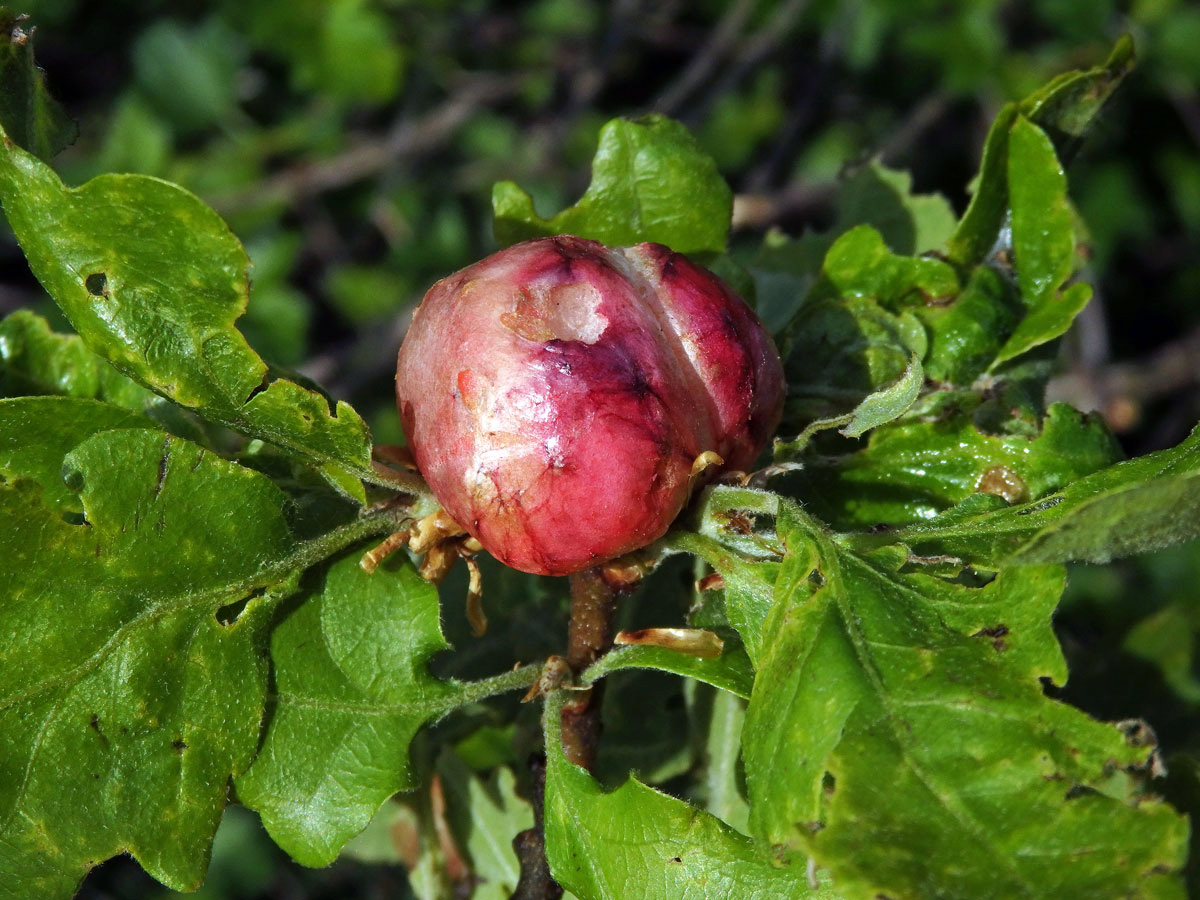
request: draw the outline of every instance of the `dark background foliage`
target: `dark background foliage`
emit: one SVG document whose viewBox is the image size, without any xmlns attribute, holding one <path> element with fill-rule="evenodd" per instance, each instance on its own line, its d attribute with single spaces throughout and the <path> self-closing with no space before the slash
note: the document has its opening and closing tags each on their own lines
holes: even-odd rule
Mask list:
<svg viewBox="0 0 1200 900">
<path fill-rule="evenodd" d="M 1058 71 L 1099 62 L 1120 33 L 1133 34 L 1141 61 L 1070 168 L 1071 195 L 1090 233 L 1088 277 L 1098 294 L 1066 339 L 1051 395 L 1103 413 L 1131 456 L 1177 443 L 1200 416 L 1200 53 L 1200 8 L 1180 0 L 1056 0 L 1038 3 L 832 0 L 734 0 L 727 2 L 546 0 L 511 5 L 482 0 L 212 0 L 205 2 L 44 0 L 26 3 L 51 89 L 80 124 L 80 138 L 56 163 L 69 184 L 105 171 L 144 172 L 180 182 L 217 208 L 247 245 L 255 264 L 254 302 L 240 325 L 262 356 L 319 380 L 366 415 L 379 443 L 400 438 L 390 394 L 393 360 L 409 311 L 433 280 L 492 251 L 490 187 L 511 178 L 532 191 L 540 211 L 558 210 L 583 191 L 598 129 L 609 117 L 661 110 L 689 125 L 736 192 L 735 225 L 745 235 L 776 226 L 795 235 L 832 224 L 837 180 L 872 157 L 911 172 L 917 192 L 942 192 L 961 213 L 987 127 L 1002 103 L 1028 93 Z M 1193 638 L 1200 621 L 1200 548 L 1190 546 L 1104 569 L 1076 568 L 1057 624 L 1073 671 L 1064 698 L 1106 719 L 1143 715 L 1156 728 L 1166 754 L 1200 747 L 1195 715 L 1200 693 Z M 218 839 L 206 897 L 404 897 L 403 870 L 346 860 L 321 873 L 295 867 L 259 830 L 254 816 L 233 808 Z M 66 325 L 30 275 L 14 241 L 0 243 L 0 315 L 26 305 Z M 131 863 L 115 859 L 86 882 L 84 897 L 146 897 L 167 894 Z"/>
</svg>

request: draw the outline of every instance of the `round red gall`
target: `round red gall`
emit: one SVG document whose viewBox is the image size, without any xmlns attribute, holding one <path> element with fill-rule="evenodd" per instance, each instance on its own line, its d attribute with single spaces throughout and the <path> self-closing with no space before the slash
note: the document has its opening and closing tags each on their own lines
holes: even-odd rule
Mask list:
<svg viewBox="0 0 1200 900">
<path fill-rule="evenodd" d="M 525 572 L 561 575 L 585 569 L 649 544 L 663 534 L 688 500 L 693 461 L 705 451 L 715 451 L 730 469 L 747 469 L 766 445 L 781 415 L 784 387 L 780 359 L 764 327 L 743 300 L 713 274 L 660 244 L 613 249 L 591 240 L 562 236 L 525 242 L 503 250 L 434 284 L 417 311 L 398 358 L 397 399 L 405 433 L 420 471 L 443 507 L 497 559 Z"/>
</svg>

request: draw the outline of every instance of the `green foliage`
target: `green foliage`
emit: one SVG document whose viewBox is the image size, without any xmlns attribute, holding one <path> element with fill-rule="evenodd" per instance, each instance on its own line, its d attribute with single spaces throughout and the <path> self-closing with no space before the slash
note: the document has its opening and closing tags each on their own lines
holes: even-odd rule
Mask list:
<svg viewBox="0 0 1200 900">
<path fill-rule="evenodd" d="M 553 876 L 577 898 L 1182 897 L 1195 759 L 1181 756 L 1164 782 L 1153 734 L 1141 722 L 1104 723 L 1068 702 L 1067 659 L 1052 626 L 1071 559 L 1100 562 L 1200 538 L 1200 429 L 1176 448 L 1126 460 L 1102 419 L 1045 399 L 1054 348 L 1090 298 L 1084 241 L 1063 168 L 1133 62 L 1124 38 L 1103 66 L 1062 74 L 998 111 L 965 214 L 874 158 L 846 171 L 823 233 L 732 232 L 733 194 L 705 146 L 727 166 L 751 165 L 789 119 L 773 72 L 716 100 L 696 132 L 665 116 L 579 120 L 558 147 L 580 164 L 598 132 L 590 185 L 576 203 L 545 219 L 532 198 L 562 206 L 565 178 L 546 178 L 547 145 L 493 109 L 458 127 L 404 117 L 380 145 L 348 130 L 397 97 L 414 65 L 417 96 L 462 74 L 426 3 L 393 12 L 367 0 L 289 3 L 218 4 L 200 20 L 156 20 L 131 39 L 133 84 L 120 96 L 98 159 L 63 166 L 94 178 L 69 189 L 46 162 L 74 132 L 47 96 L 25 31 L 9 16 L 0 68 L 0 202 L 33 272 L 77 334 L 61 334 L 28 309 L 0 321 L 0 885 L 14 898 L 68 898 L 92 865 L 126 851 L 169 888 L 192 889 L 203 880 L 215 829 L 230 798 L 256 812 L 272 839 L 300 864 L 325 867 L 340 856 L 405 864 L 415 897 L 509 898 L 522 874 L 510 840 L 534 823 L 537 788 L 521 763 L 545 751 L 545 850 Z M 389 167 L 369 198 L 347 196 L 347 208 L 383 235 L 382 262 L 333 246 L 317 280 L 339 322 L 376 332 L 349 355 L 368 370 L 340 383 L 383 381 L 370 421 L 394 419 L 389 379 L 396 334 L 375 325 L 399 314 L 414 287 L 458 265 L 479 228 L 460 192 L 509 175 L 491 193 L 498 242 L 569 232 L 615 244 L 654 240 L 710 261 L 748 294 L 778 337 L 790 390 L 770 465 L 738 483 L 703 489 L 670 532 L 631 563 L 658 569 L 619 613 L 622 629 L 689 626 L 715 632 L 725 649 L 713 659 L 659 646 L 619 646 L 566 684 L 607 686 L 597 778 L 566 760 L 559 718 L 570 691 L 550 689 L 540 709 L 514 702 L 561 647 L 566 605 L 561 588 L 481 559 L 489 634 L 469 634 L 461 568 L 436 589 L 402 549 L 369 574 L 361 554 L 435 508 L 418 485 L 379 473 L 363 415 L 263 361 L 304 364 L 317 317 L 296 279 L 320 246 L 282 215 L 286 205 L 429 139 L 470 187 Z M 894 38 L 914 60 L 937 60 L 948 96 L 986 80 L 999 52 L 987 3 L 896 29 L 902 4 L 812 10 L 853 71 L 866 71 Z M 1174 702 L 1195 711 L 1195 603 L 1178 595 L 1123 622 L 1119 649 L 1163 680 Z M 510 53 L 534 68 L 600 27 L 594 5 L 554 0 L 531 7 Z M 239 75 L 258 54 L 283 67 L 290 90 L 324 97 L 271 127 L 252 125 L 256 100 Z M 556 93 L 543 72 L 468 88 L 444 114 L 498 97 L 533 109 Z M 148 175 L 94 174 L 117 162 L 207 191 L 246 235 L 249 255 L 214 208 L 184 188 Z M 277 154 L 306 162 L 258 186 Z M 842 122 L 823 147 L 845 146 L 860 123 Z M 781 19 L 745 15 L 768 38 Z M 584 102 L 590 73 L 580 70 L 571 103 Z M 818 141 L 799 167 L 825 166 Z"/>
<path fill-rule="evenodd" d="M 18 142 L 43 160 L 48 160 L 76 139 L 77 126 L 51 98 L 46 88 L 43 74 L 34 61 L 31 31 L 24 31 L 25 17 L 16 16 L 6 7 L 0 7 L 0 82 L 5 88 L 0 95 L 0 126 Z"/>
<path fill-rule="evenodd" d="M 267 671 L 257 651 L 271 608 L 293 573 L 298 552 L 283 515 L 284 496 L 269 480 L 177 439 L 122 425 L 91 400 L 34 398 L 3 401 L 6 411 L 31 417 L 51 402 L 67 414 L 73 404 L 82 413 L 56 430 L 28 434 L 30 444 L 5 459 L 0 539 L 8 588 L 3 609 L 3 772 L 24 774 L 3 780 L 4 840 L 0 844 L 0 867 L 14 896 L 69 896 L 93 861 L 128 850 L 160 881 L 178 889 L 195 888 L 203 878 L 209 844 L 225 801 L 225 781 L 247 767 L 256 749 Z M 217 609 L 249 599 L 237 621 L 221 622 Z M 64 467 L 65 479 L 34 463 L 38 450 Z M 60 508 L 79 503 L 83 517 L 70 522 L 48 503 Z M 244 513 L 236 520 L 225 514 L 234 505 Z M 76 444 L 64 461 L 60 448 Z M 63 497 L 62 479 L 75 497 Z"/>
<path fill-rule="evenodd" d="M 1187 440 L 1173 449 L 1122 462 L 1070 483 L 1067 487 L 1030 505 L 1002 506 L 979 494 L 941 516 L 899 531 L 896 536 L 921 552 L 957 554 L 982 566 L 998 567 L 1006 563 L 1032 563 L 1082 560 L 1101 564 L 1126 555 L 1159 549 L 1200 536 L 1200 482 L 1197 477 L 1200 460 L 1200 430 L 1195 430 Z"/>
<path fill-rule="evenodd" d="M 1043 695 L 1038 677 L 1063 682 L 1067 672 L 1048 620 L 1063 586 L 1063 573 L 1053 566 L 1007 569 L 985 587 L 973 588 L 903 569 L 910 557 L 904 548 L 887 548 L 865 556 L 846 551 L 796 507 L 780 504 L 779 529 L 787 549 L 766 627 L 768 651 L 760 661 L 742 740 L 753 830 L 768 843 L 798 846 L 831 871 L 835 885 L 849 896 L 1046 897 L 1102 895 L 1163 896 L 1183 858 L 1187 826 L 1170 808 L 1145 798 L 1138 773 L 1149 765 L 1148 748 Z"/>
<path fill-rule="evenodd" d="M 400 565 L 392 578 L 367 576 L 352 553 L 329 567 L 321 587 L 276 627 L 270 642 L 275 685 L 271 719 L 258 760 L 237 783 L 239 799 L 260 813 L 271 836 L 297 860 L 311 866 L 327 865 L 392 794 L 413 787 L 407 747 L 420 726 L 463 702 L 452 685 L 434 679 L 427 671 L 428 658 L 447 646 L 440 632 L 436 590 L 417 575 L 411 564 Z"/>
<path fill-rule="evenodd" d="M 781 867 L 774 865 L 764 846 L 758 846 L 714 817 L 632 779 L 608 793 L 584 771 L 568 762 L 562 751 L 558 725 L 563 701 L 547 702 L 546 852 L 556 880 L 579 897 L 620 900 L 634 883 L 646 900 L 669 900 L 676 897 L 717 898 L 763 894 L 775 897 L 837 900 L 836 892 L 808 887 L 801 863 L 793 861 Z"/>
<path fill-rule="evenodd" d="M 614 245 L 629 245 L 645 241 L 659 242 L 684 253 L 721 253 L 725 248 L 733 196 L 711 160 L 682 125 L 660 116 L 649 116 L 637 121 L 615 120 L 604 126 L 593 162 L 592 183 L 578 203 L 548 220 L 534 213 L 532 198 L 512 182 L 499 182 L 492 191 L 497 241 L 505 245 L 543 235 L 572 234 Z"/>
<path fill-rule="evenodd" d="M 248 303 L 248 259 L 241 245 L 216 213 L 194 196 L 176 186 L 145 176 L 101 176 L 76 189 L 67 189 L 49 168 L 8 140 L 0 157 L 0 202 L 38 277 L 71 321 L 86 345 L 134 380 L 214 421 L 283 446 L 319 465 L 331 465 L 361 478 L 373 479 L 369 463 L 369 435 L 362 419 L 344 402 L 333 408 L 324 396 L 286 379 L 271 377 L 267 367 L 232 324 Z"/>
</svg>

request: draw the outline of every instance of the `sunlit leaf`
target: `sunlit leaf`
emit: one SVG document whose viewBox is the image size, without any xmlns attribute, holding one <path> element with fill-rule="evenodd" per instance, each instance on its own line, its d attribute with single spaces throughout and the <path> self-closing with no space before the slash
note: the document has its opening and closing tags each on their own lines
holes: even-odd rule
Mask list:
<svg viewBox="0 0 1200 900">
<path fill-rule="evenodd" d="M 1153 748 L 1044 695 L 1038 678 L 1065 679 L 1065 666 L 1049 621 L 1065 579 L 1054 566 L 1007 570 L 983 588 L 905 572 L 906 550 L 891 547 L 866 557 L 847 551 L 799 509 L 781 503 L 778 524 L 787 550 L 742 737 L 753 830 L 760 839 L 811 853 L 847 897 L 901 896 L 994 898 L 1122 895 L 1132 897 L 1181 896 L 1178 873 L 1186 853 L 1187 825 L 1172 809 L 1144 793 L 1143 782 Z"/>
<path fill-rule="evenodd" d="M 1107 467 L 1031 504 L 997 507 L 991 504 L 966 504 L 926 523 L 905 528 L 894 536 L 923 553 L 949 553 L 992 567 L 1008 563 L 1031 563 L 1079 560 L 1101 563 L 1126 555 L 1150 551 L 1200 537 L 1200 428 L 1179 446 Z"/>
<path fill-rule="evenodd" d="M 225 803 L 228 779 L 248 765 L 257 745 L 267 671 L 258 649 L 275 591 L 291 577 L 299 550 L 285 523 L 283 494 L 264 477 L 162 433 L 134 427 L 100 433 L 74 448 L 59 466 L 82 505 L 83 519 L 68 522 L 46 504 L 47 495 L 63 506 L 62 488 L 42 489 L 47 463 L 9 457 L 0 491 L 0 556 L 6 590 L 0 609 L 0 771 L 24 774 L 0 780 L 0 866 L 15 897 L 69 897 L 89 866 L 127 850 L 155 877 L 178 890 L 196 888 L 204 874 L 210 842 Z M 95 401 L 48 398 L 5 401 L 9 410 L 49 404 L 77 407 L 56 433 L 48 422 L 38 440 L 44 453 L 58 453 L 72 428 L 120 424 L 97 417 Z M 246 609 L 218 617 L 218 608 L 243 602 Z"/>
<path fill-rule="evenodd" d="M 566 233 L 614 245 L 630 245 L 645 241 L 659 242 L 681 253 L 721 253 L 725 248 L 732 208 L 732 194 L 713 163 L 682 125 L 663 116 L 653 115 L 636 120 L 614 119 L 603 128 L 594 160 L 591 184 L 577 204 L 546 220 L 534 212 L 532 198 L 513 182 L 499 182 L 492 191 L 496 238 L 505 245 L 536 237 Z"/>
<path fill-rule="evenodd" d="M 248 261 L 244 249 L 215 212 L 183 188 L 143 175 L 102 175 L 76 189 L 67 189 L 49 167 L 10 142 L 0 147 L 0 200 L 35 274 L 64 311 L 87 346 L 129 376 L 178 403 L 237 430 L 273 442 L 311 463 L 339 466 L 362 478 L 371 478 L 368 432 L 363 421 L 346 403 L 331 406 L 324 396 L 283 378 L 271 379 L 266 366 L 233 326 L 249 301 Z"/>
<path fill-rule="evenodd" d="M 562 699 L 547 702 L 545 718 L 547 747 L 546 801 L 546 854 L 556 880 L 582 900 L 625 900 L 633 889 L 643 900 L 704 900 L 726 900 L 731 897 L 812 898 L 816 900 L 837 900 L 838 895 L 826 887 L 810 889 L 802 863 L 776 864 L 768 849 L 741 835 L 715 817 L 630 778 L 616 790 L 607 793 L 586 772 L 568 762 L 563 753 L 558 724 Z"/>
<path fill-rule="evenodd" d="M 250 771 L 236 781 L 239 799 L 260 814 L 270 835 L 297 860 L 308 865 L 328 865 L 351 837 L 361 831 L 388 797 L 414 786 L 408 746 L 421 725 L 476 697 L 493 692 L 473 684 L 439 680 L 428 672 L 428 659 L 448 646 L 441 633 L 437 589 L 419 576 L 410 562 L 394 558 L 370 575 L 359 566 L 359 553 L 351 553 L 331 565 L 315 592 L 277 625 L 270 639 L 275 691 L 270 700 L 271 713 L 262 748 Z M 528 684 L 517 672 L 508 690 Z"/>
</svg>

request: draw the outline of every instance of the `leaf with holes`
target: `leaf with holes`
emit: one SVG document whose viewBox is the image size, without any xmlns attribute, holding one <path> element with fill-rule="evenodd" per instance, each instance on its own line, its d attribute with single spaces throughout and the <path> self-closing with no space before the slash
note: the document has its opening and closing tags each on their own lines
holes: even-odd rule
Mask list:
<svg viewBox="0 0 1200 900">
<path fill-rule="evenodd" d="M 824 454 L 808 459 L 804 469 L 788 477 L 788 489 L 806 500 L 809 509 L 836 528 L 847 531 L 916 525 L 980 493 L 1018 504 L 1039 499 L 1118 460 L 1120 448 L 1100 418 L 1083 414 L 1064 404 L 1052 405 L 1032 434 L 988 428 L 978 396 L 954 397 L 945 394 L 940 403 L 914 411 L 914 415 L 872 432 L 865 447 L 848 452 Z"/>
<path fill-rule="evenodd" d="M 272 379 L 267 367 L 233 325 L 244 311 L 249 298 L 248 258 L 241 244 L 215 212 L 182 187 L 141 175 L 102 175 L 75 189 L 66 188 L 49 167 L 7 139 L 0 146 L 0 202 L 36 276 L 62 309 L 87 346 L 134 380 L 214 421 L 275 444 L 306 461 L 372 480 L 368 431 L 362 419 L 344 402 L 332 407 L 323 395 L 283 378 Z"/>
<path fill-rule="evenodd" d="M 810 853 L 848 898 L 892 897 L 1051 898 L 1097 896 L 1178 897 L 1188 829 L 1180 815 L 1143 791 L 1152 749 L 1137 732 L 1126 735 L 1044 695 L 1039 677 L 1062 683 L 1067 672 L 1049 621 L 1065 580 L 1055 565 L 1006 570 L 983 588 L 907 571 L 908 551 L 894 545 L 864 557 L 848 551 L 796 506 L 781 502 L 778 525 L 786 552 L 742 737 L 753 832 L 762 840 Z"/>
<path fill-rule="evenodd" d="M 0 771 L 20 775 L 0 780 L 0 869 L 6 889 L 21 897 L 69 897 L 90 865 L 127 850 L 158 880 L 179 890 L 195 889 L 204 875 L 210 841 L 226 801 L 227 781 L 249 764 L 257 745 L 267 670 L 259 649 L 276 590 L 281 592 L 303 554 L 286 527 L 283 494 L 265 478 L 160 432 L 127 411 L 76 398 L 37 398 L 3 401 L 7 426 L 25 417 L 24 441 L 0 460 L 0 567 L 5 590 L 0 609 Z M 237 621 L 222 625 L 214 614 L 220 607 L 250 599 Z M 56 425 L 37 418 L 51 405 L 64 416 Z"/>
</svg>

